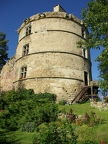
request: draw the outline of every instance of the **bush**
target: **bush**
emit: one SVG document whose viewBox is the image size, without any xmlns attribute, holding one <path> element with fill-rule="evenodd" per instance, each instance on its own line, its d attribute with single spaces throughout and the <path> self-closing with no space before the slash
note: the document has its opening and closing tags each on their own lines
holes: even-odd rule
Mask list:
<svg viewBox="0 0 108 144">
<path fill-rule="evenodd" d="M 37 135 L 35 135 L 33 142 L 33 144 L 49 144 L 47 143 L 52 144 L 76 144 L 77 142 L 77 137 L 74 133 L 74 129 L 73 129 L 72 125 L 71 125 L 67 123 L 59 124 L 53 123 L 49 123 L 51 124 L 46 125 L 46 127 L 42 127 L 42 130 L 40 126 L 39 130 L 38 128 Z"/>
<path fill-rule="evenodd" d="M 40 103 L 44 103 L 55 102 L 56 100 L 56 95 L 54 94 L 48 93 L 44 92 L 46 93 L 40 93 L 35 95 L 35 99 Z"/>
<path fill-rule="evenodd" d="M 16 130 L 20 127 L 22 123 L 31 122 L 37 122 L 37 126 L 38 125 L 43 122 L 48 122 L 53 121 L 57 119 L 57 113 L 58 109 L 56 105 L 55 104 L 56 96 L 53 94 L 46 93 L 42 94 L 34 94 L 34 92 L 32 89 L 28 90 L 24 89 L 21 89 L 16 91 L 12 90 L 7 92 L 2 92 L 0 98 L 0 127 L 3 128 L 10 130 Z M 2 114 L 1 112 L 2 110 Z"/>
<path fill-rule="evenodd" d="M 35 122 L 27 122 L 21 125 L 21 131 L 24 132 L 24 131 L 29 132 L 34 132 L 34 131 L 36 127 Z"/>
<path fill-rule="evenodd" d="M 26 116 L 25 120 L 28 121 L 34 121 L 36 124 L 36 126 L 40 125 L 41 123 L 45 122 L 49 123 L 47 122 L 55 121 L 58 117 L 58 105 L 54 103 L 48 103 L 44 104 L 40 106 L 35 106 L 37 107 L 33 110 L 31 110 L 26 114 L 25 118 Z"/>
<path fill-rule="evenodd" d="M 62 100 L 57 103 L 60 105 L 65 105 L 66 101 L 64 100 Z"/>
<path fill-rule="evenodd" d="M 69 123 L 75 122 L 76 118 L 76 115 L 74 114 L 73 113 L 72 107 L 69 112 L 69 113 L 66 114 L 66 118 Z"/>
<path fill-rule="evenodd" d="M 75 122 L 76 122 L 77 125 L 81 125 L 85 124 L 89 126 L 94 126 L 100 123 L 101 121 L 101 120 L 98 115 L 94 112 L 90 111 L 90 114 L 86 113 L 85 115 L 80 117 L 81 118 L 77 118 Z"/>
</svg>

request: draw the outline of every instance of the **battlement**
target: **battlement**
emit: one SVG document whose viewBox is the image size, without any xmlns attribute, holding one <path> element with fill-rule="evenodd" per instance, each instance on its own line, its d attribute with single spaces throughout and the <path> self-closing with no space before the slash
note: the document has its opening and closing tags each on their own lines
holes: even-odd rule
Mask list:
<svg viewBox="0 0 108 144">
<path fill-rule="evenodd" d="M 26 26 L 27 24 L 32 22 L 33 21 L 34 21 L 47 18 L 57 18 L 66 19 L 72 21 L 73 21 L 80 24 L 81 26 L 83 24 L 82 20 L 78 19 L 78 18 L 71 14 L 67 14 L 67 13 L 63 11 L 62 13 L 60 9 L 60 11 L 58 10 L 59 11 L 55 10 L 54 12 L 45 12 L 41 14 L 39 13 L 30 17 L 30 18 L 25 19 L 20 27 L 21 28 L 18 28 L 17 32 L 18 30 L 18 34 L 20 32 L 23 27 L 24 29 L 25 24 Z"/>
</svg>

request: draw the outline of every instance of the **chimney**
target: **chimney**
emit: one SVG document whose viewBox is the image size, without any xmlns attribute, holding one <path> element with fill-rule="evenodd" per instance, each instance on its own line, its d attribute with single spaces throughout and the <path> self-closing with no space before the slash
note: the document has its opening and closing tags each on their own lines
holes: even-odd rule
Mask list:
<svg viewBox="0 0 108 144">
<path fill-rule="evenodd" d="M 59 4 L 54 7 L 54 12 L 66 12 Z"/>
</svg>

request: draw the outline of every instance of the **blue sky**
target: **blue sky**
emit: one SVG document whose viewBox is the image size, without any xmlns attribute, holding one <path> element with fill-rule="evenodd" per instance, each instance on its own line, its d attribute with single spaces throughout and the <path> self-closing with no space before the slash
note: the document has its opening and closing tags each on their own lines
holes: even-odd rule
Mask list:
<svg viewBox="0 0 108 144">
<path fill-rule="evenodd" d="M 24 19 L 25 19 L 35 14 L 49 11 L 53 11 L 53 7 L 58 4 L 60 4 L 65 10 L 68 14 L 72 14 L 79 18 L 81 18 L 81 10 L 85 7 L 87 7 L 87 3 L 91 0 L 1 0 L 0 5 L 0 31 L 6 33 L 6 39 L 10 40 L 9 41 L 8 43 L 9 49 L 8 54 L 9 52 L 9 57 L 13 56 L 15 53 L 18 40 L 18 35 L 16 30 L 20 27 Z M 100 54 L 100 50 L 91 50 L 92 71 L 92 76 L 93 80 L 97 80 L 98 78 L 97 62 L 95 62 L 96 57 Z"/>
</svg>

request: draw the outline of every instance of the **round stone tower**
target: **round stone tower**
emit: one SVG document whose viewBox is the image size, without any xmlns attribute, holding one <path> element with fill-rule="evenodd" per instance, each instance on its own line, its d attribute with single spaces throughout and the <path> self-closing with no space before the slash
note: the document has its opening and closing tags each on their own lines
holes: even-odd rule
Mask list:
<svg viewBox="0 0 108 144">
<path fill-rule="evenodd" d="M 77 48 L 77 42 L 80 40 L 85 41 L 86 39 L 87 31 L 82 23 L 82 21 L 70 14 L 68 15 L 63 8 L 59 5 L 54 7 L 54 12 L 46 12 L 42 14 L 38 14 L 34 15 L 29 18 L 25 19 L 21 26 L 18 30 L 19 36 L 18 44 L 16 52 L 16 63 L 15 67 L 16 71 L 15 74 L 14 87 L 17 88 L 22 86 L 28 89 L 34 89 L 35 93 L 41 93 L 46 92 L 53 93 L 57 95 L 57 100 L 65 99 L 65 100 L 74 98 L 76 94 L 80 91 L 81 87 L 85 85 L 89 85 L 91 78 L 91 68 L 90 55 L 89 51 L 84 48 Z"/>
</svg>

